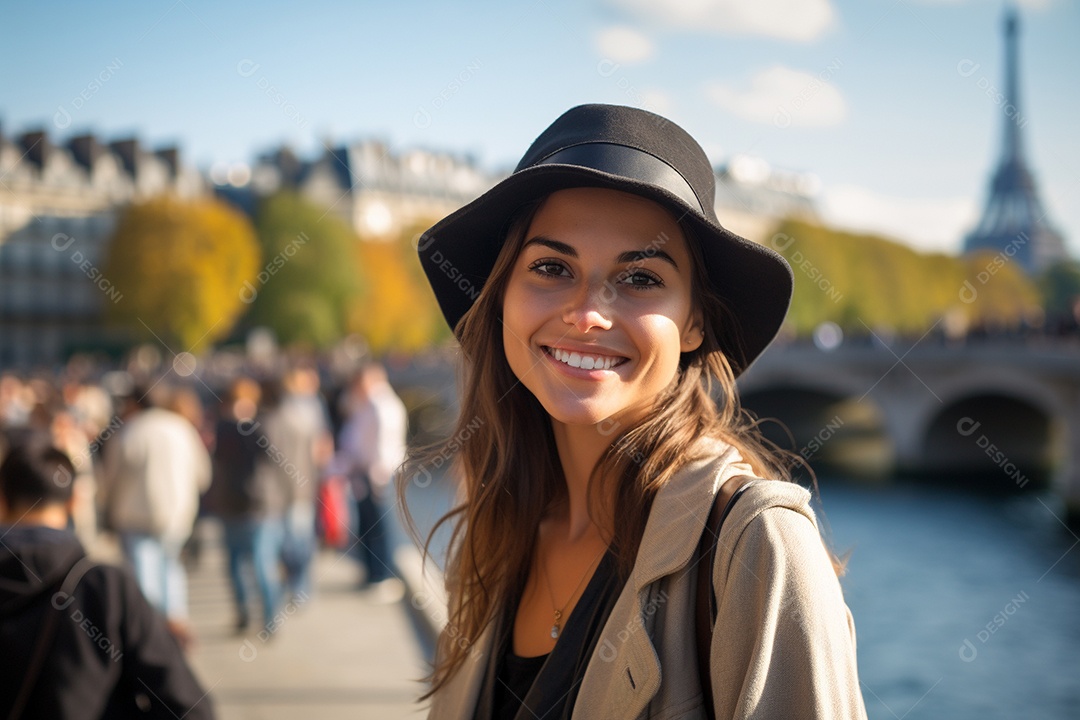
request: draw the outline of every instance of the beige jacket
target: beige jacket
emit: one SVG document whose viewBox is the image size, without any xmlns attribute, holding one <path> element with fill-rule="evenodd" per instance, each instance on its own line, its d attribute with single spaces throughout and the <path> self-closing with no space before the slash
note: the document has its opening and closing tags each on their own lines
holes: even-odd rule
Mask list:
<svg viewBox="0 0 1080 720">
<path fill-rule="evenodd" d="M 747 489 L 722 527 L 713 575 L 719 610 L 712 641 L 713 702 L 718 719 L 841 719 L 866 717 L 857 676 L 854 625 L 817 527 L 807 491 L 794 483 L 759 482 Z M 584 676 L 573 713 L 574 720 L 705 718 L 697 667 L 694 617 L 696 574 L 691 562 L 716 491 L 729 478 L 750 473 L 735 450 L 719 442 L 709 459 L 688 464 L 655 497 L 632 574 L 611 613 Z M 433 698 L 430 718 L 472 718 L 494 634 L 492 623 L 478 639 L 475 650 L 445 688 Z"/>
<path fill-rule="evenodd" d="M 108 519 L 115 530 L 143 532 L 176 544 L 182 543 L 190 537 L 197 514 L 200 495 L 208 489 L 211 478 L 211 459 L 196 430 L 184 417 L 165 409 L 153 408 L 137 413 L 106 447 L 106 480 L 103 491 Z"/>
</svg>

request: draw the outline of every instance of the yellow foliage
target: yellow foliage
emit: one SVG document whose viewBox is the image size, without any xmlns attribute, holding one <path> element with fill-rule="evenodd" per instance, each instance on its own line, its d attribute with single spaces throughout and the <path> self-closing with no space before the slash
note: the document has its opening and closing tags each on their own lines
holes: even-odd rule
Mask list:
<svg viewBox="0 0 1080 720">
<path fill-rule="evenodd" d="M 111 318 L 127 326 L 143 337 L 159 336 L 173 352 L 187 351 L 197 353 L 228 333 L 246 307 L 240 295 L 246 283 L 254 280 L 260 261 L 260 251 L 251 224 L 245 216 L 217 199 L 183 200 L 169 196 L 161 196 L 129 207 L 120 220 L 109 247 L 106 272 L 123 295 L 123 301 L 110 308 Z"/>
<path fill-rule="evenodd" d="M 413 240 L 428 224 L 405 229 L 398 237 L 383 241 L 360 240 L 357 251 L 357 260 L 360 272 L 364 278 L 364 289 L 349 315 L 349 330 L 363 336 L 375 353 L 382 354 L 390 351 L 417 352 L 431 347 L 451 335 L 420 265 Z"/>
<path fill-rule="evenodd" d="M 841 232 L 803 221 L 789 220 L 782 223 L 770 244 L 788 259 L 794 270 L 795 286 L 787 323 L 797 334 L 809 334 L 823 321 L 832 321 L 857 334 L 879 329 L 906 334 L 921 334 L 945 317 L 957 318 L 963 326 L 984 325 L 1002 328 L 1016 327 L 1024 321 L 1039 318 L 1039 298 L 1035 286 L 1020 268 L 993 255 L 957 258 L 939 254 L 923 254 L 897 242 L 875 236 Z"/>
</svg>

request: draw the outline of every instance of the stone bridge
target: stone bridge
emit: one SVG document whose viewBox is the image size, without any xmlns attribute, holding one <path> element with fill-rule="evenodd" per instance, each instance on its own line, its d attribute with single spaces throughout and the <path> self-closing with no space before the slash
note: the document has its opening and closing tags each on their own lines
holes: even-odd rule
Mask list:
<svg viewBox="0 0 1080 720">
<path fill-rule="evenodd" d="M 920 342 L 845 344 L 830 352 L 802 343 L 773 346 L 739 381 L 744 404 L 759 415 L 781 418 L 791 430 L 805 458 L 846 456 L 850 464 L 865 456 L 867 463 L 923 474 L 977 475 L 993 485 L 1017 488 L 1048 486 L 1063 499 L 1073 520 L 1080 518 L 1080 344 L 1075 339 L 987 340 L 950 347 L 928 337 Z"/>
</svg>

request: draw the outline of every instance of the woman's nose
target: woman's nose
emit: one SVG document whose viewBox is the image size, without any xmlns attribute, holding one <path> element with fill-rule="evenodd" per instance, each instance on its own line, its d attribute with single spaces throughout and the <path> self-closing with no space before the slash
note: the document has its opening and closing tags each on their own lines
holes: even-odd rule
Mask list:
<svg viewBox="0 0 1080 720">
<path fill-rule="evenodd" d="M 563 314 L 563 320 L 581 333 L 585 333 L 593 328 L 608 329 L 612 327 L 611 314 L 611 304 L 612 299 L 607 291 L 607 284 L 600 282 L 593 283 L 583 283 L 573 294 L 569 300 Z"/>
</svg>

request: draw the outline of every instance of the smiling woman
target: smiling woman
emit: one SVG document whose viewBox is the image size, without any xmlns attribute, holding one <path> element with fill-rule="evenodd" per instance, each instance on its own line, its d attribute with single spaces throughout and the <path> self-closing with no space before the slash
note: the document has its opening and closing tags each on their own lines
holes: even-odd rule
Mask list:
<svg viewBox="0 0 1080 720">
<path fill-rule="evenodd" d="M 700 313 L 692 309 L 689 253 L 681 229 L 667 210 L 655 202 L 624 192 L 600 188 L 573 188 L 555 192 L 540 205 L 525 235 L 526 241 L 509 275 L 503 303 L 503 341 L 509 367 L 546 410 L 557 429 L 571 425 L 594 425 L 605 420 L 634 427 L 674 376 L 681 352 L 694 351 L 702 341 Z M 665 249 L 646 255 L 645 248 L 658 237 L 665 237 Z"/>
<path fill-rule="evenodd" d="M 437 224 L 417 244 L 427 277 L 461 345 L 465 371 L 459 427 L 476 426 L 453 457 L 463 501 L 438 523 L 452 523 L 454 533 L 446 569 L 450 613 L 431 678 L 432 718 L 647 718 L 651 717 L 796 718 L 862 718 L 851 618 L 804 489 L 787 481 L 790 459 L 768 445 L 739 407 L 734 379 L 767 347 L 782 323 L 791 294 L 791 270 L 780 256 L 724 230 L 714 215 L 712 167 L 694 139 L 669 121 L 638 109 L 592 104 L 567 111 L 535 141 L 513 174 L 480 198 Z M 698 596 L 698 543 L 716 546 L 710 589 Z M 745 488 L 716 537 L 705 519 L 738 488 Z M 408 481 L 445 447 L 417 450 L 398 488 L 403 501 Z M 444 266 L 482 286 L 477 298 L 462 296 Z"/>
</svg>

